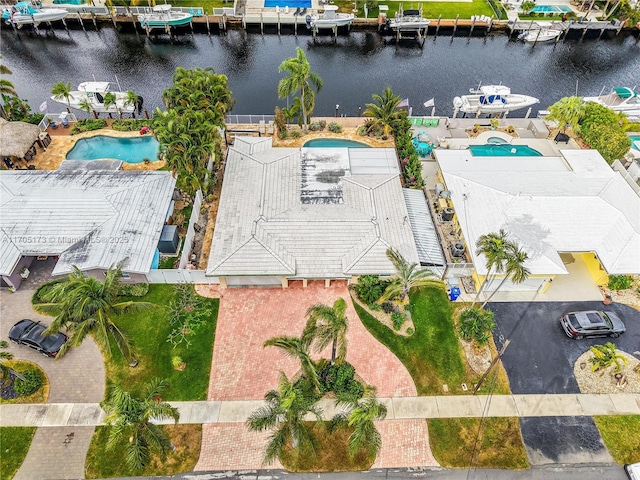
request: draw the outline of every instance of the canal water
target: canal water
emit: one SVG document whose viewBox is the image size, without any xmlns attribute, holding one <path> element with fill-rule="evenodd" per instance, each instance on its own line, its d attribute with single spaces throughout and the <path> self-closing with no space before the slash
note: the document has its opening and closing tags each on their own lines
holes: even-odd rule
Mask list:
<svg viewBox="0 0 640 480">
<path fill-rule="evenodd" d="M 234 30 L 225 35 L 188 34 L 173 42 L 161 37 L 153 41 L 134 33 L 123 33 L 107 26 L 98 31 L 57 30 L 36 34 L 25 32 L 17 34 L 3 26 L 0 51 L 4 57 L 3 61 L 14 73 L 8 77 L 14 84 L 20 96 L 28 99 L 34 110 L 50 96 L 51 85 L 59 81 L 76 83 L 94 79 L 112 81 L 117 77 L 123 90 L 129 88 L 145 98 L 145 106 L 150 112 L 161 105 L 161 92 L 171 84 L 171 77 L 176 67 L 211 67 L 218 73 L 226 74 L 236 102 L 232 114 L 272 114 L 275 105 L 286 106 L 286 100 L 277 99 L 277 84 L 282 75 L 277 68 L 284 59 L 293 56 L 298 46 L 304 49 L 314 71 L 322 77 L 325 86 L 317 97 L 315 115 L 333 117 L 339 104 L 339 115 L 355 116 L 375 92 L 380 94 L 387 85 L 403 98 L 408 98 L 415 114 L 427 114 L 432 111 L 421 104 L 434 97 L 437 115 L 452 115 L 452 99 L 479 84 L 506 84 L 514 92 L 538 97 L 541 101 L 533 113 L 568 95 L 598 95 L 603 88 L 640 85 L 640 44 L 637 38 L 622 35 L 605 40 L 566 40 L 554 45 L 539 44 L 534 47 L 515 40 L 500 32 L 480 37 L 429 36 L 421 49 L 415 42 L 403 42 L 398 45 L 374 32 L 354 32 L 339 37 L 335 43 L 325 36 L 315 43 L 309 35 L 263 35 Z M 48 111 L 55 114 L 65 108 L 49 99 Z M 515 117 L 525 115 L 526 109 L 509 114 Z"/>
</svg>

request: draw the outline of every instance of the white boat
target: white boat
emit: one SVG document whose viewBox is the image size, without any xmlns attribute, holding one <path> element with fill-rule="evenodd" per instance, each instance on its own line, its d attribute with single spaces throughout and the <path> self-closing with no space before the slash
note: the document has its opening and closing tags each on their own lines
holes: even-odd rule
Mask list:
<svg viewBox="0 0 640 480">
<path fill-rule="evenodd" d="M 100 82 L 92 81 L 80 83 L 77 91 L 71 91 L 68 98 L 52 96 L 51 99 L 68 107 L 80 110 L 87 111 L 83 107 L 87 100 L 92 110 L 98 113 L 133 113 L 136 109 L 141 110 L 142 102 L 141 96 L 138 99 L 138 104 L 134 104 L 128 103 L 127 92 L 114 91 L 110 92 L 110 82 Z M 104 102 L 104 98 L 107 93 L 113 93 L 115 96 L 115 103 L 105 107 Z"/>
<path fill-rule="evenodd" d="M 595 97 L 584 97 L 583 102 L 595 102 L 607 107 L 617 112 L 623 112 L 632 120 L 640 118 L 640 92 L 639 92 L 633 88 L 620 87 L 618 88 L 614 88 L 612 92 L 606 95 L 602 95 Z"/>
<path fill-rule="evenodd" d="M 149 12 L 143 14 L 139 14 L 137 18 L 143 28 L 148 29 L 164 28 L 189 24 L 192 20 L 193 14 L 188 12 L 176 11 L 172 11 L 172 5 L 163 4 L 154 6 Z"/>
<path fill-rule="evenodd" d="M 396 17 L 387 21 L 388 28 L 395 31 L 399 30 L 403 31 L 420 30 L 427 28 L 430 23 L 430 20 L 422 17 L 419 10 L 406 10 L 401 14 L 396 14 Z"/>
<path fill-rule="evenodd" d="M 350 25 L 353 21 L 356 15 L 352 14 L 338 13 L 338 6 L 334 5 L 326 5 L 324 8 L 324 12 L 322 15 L 312 14 L 306 16 L 307 28 L 332 28 L 341 26 Z"/>
<path fill-rule="evenodd" d="M 32 24 L 36 26 L 43 22 L 50 22 L 64 19 L 68 15 L 69 11 L 58 8 L 36 8 L 30 1 L 23 1 L 3 10 L 2 15 L 3 20 L 5 20 L 7 24 L 19 26 L 28 24 Z"/>
<path fill-rule="evenodd" d="M 525 42 L 544 42 L 556 40 L 563 32 L 560 30 L 548 28 L 540 28 L 538 29 L 527 30 L 517 37 Z"/>
<path fill-rule="evenodd" d="M 472 113 L 476 114 L 489 113 L 500 113 L 513 111 L 531 106 L 539 102 L 538 98 L 520 94 L 512 94 L 510 88 L 503 85 L 487 85 L 480 86 L 476 89 L 470 89 L 470 94 L 457 97 L 454 98 L 453 103 L 455 112 Z"/>
</svg>

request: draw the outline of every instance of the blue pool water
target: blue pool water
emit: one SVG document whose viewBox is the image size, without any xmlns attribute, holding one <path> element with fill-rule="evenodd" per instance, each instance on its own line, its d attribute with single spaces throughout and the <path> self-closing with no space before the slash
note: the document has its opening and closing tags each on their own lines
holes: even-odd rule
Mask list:
<svg viewBox="0 0 640 480">
<path fill-rule="evenodd" d="M 66 155 L 66 159 L 77 160 L 116 159 L 132 164 L 141 163 L 146 157 L 152 161 L 157 161 L 158 157 L 159 144 L 157 140 L 150 136 L 122 138 L 100 135 L 92 137 L 78 140 L 73 148 Z"/>
<path fill-rule="evenodd" d="M 538 5 L 533 8 L 532 13 L 568 13 L 573 11 L 570 7 L 563 5 Z"/>
<path fill-rule="evenodd" d="M 632 143 L 632 147 L 635 149 L 640 151 L 640 136 L 631 136 L 629 137 Z"/>
<path fill-rule="evenodd" d="M 306 142 L 303 146 L 306 147 L 314 147 L 335 148 L 340 147 L 361 148 L 368 147 L 368 145 L 358 142 L 350 140 L 340 139 L 314 139 Z"/>
<path fill-rule="evenodd" d="M 283 8 L 287 6 L 291 9 L 292 7 L 294 10 L 299 7 L 302 8 L 311 8 L 312 4 L 311 0 L 264 0 L 264 8 L 274 8 L 277 6 Z"/>
<path fill-rule="evenodd" d="M 542 154 L 536 150 L 525 145 L 497 144 L 486 144 L 484 145 L 470 145 L 469 148 L 473 156 L 542 156 Z"/>
</svg>

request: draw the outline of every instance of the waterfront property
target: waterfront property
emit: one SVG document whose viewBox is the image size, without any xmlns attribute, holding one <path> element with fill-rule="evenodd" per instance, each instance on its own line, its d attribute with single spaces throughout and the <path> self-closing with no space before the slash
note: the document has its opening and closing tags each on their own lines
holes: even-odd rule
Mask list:
<svg viewBox="0 0 640 480">
<path fill-rule="evenodd" d="M 132 164 L 136 164 L 145 161 L 158 161 L 159 142 L 151 136 L 135 137 L 113 137 L 105 135 L 98 135 L 78 140 L 74 146 L 66 155 L 66 159 L 75 160 L 116 159 Z"/>
<path fill-rule="evenodd" d="M 423 227 L 431 218 L 424 218 L 416 225 L 411 224 L 399 177 L 399 170 L 395 150 L 390 148 L 272 148 L 272 138 L 239 137 L 229 149 L 220 201 L 206 275 L 219 277 L 221 286 L 258 285 L 288 285 L 289 280 L 324 279 L 327 284 L 333 279 L 346 279 L 363 274 L 391 275 L 395 270 L 385 253 L 389 247 L 396 248 L 411 263 L 419 262 L 419 257 L 412 229 Z"/>
<path fill-rule="evenodd" d="M 121 262 L 125 281 L 144 281 L 152 266 L 164 224 L 170 212 L 175 181 L 169 172 L 138 172 L 115 170 L 86 170 L 81 168 L 94 162 L 81 162 L 76 168 L 53 171 L 0 171 L 0 191 L 3 213 L 0 219 L 0 274 L 3 287 L 18 288 L 22 279 L 29 275 L 29 267 L 34 260 L 54 256 L 57 260 L 52 275 L 63 275 L 72 272 L 72 267 L 76 266 L 89 274 L 100 278 L 107 269 Z"/>
</svg>

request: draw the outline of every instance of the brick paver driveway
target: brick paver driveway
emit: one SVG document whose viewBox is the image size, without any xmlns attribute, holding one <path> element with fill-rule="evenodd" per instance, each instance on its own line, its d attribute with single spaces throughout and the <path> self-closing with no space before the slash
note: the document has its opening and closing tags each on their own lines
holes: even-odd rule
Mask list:
<svg viewBox="0 0 640 480">
<path fill-rule="evenodd" d="M 303 288 L 300 282 L 291 282 L 289 289 L 263 288 L 229 289 L 222 291 L 208 396 L 208 400 L 260 400 L 268 390 L 276 388 L 280 371 L 285 372 L 290 379 L 300 367 L 296 360 L 285 357 L 279 349 L 273 347 L 263 348 L 264 342 L 271 337 L 284 335 L 297 336 L 301 334 L 306 321 L 305 313 L 308 307 L 316 303 L 332 304 L 340 296 L 348 302 L 347 314 L 349 319 L 347 358 L 364 381 L 377 387 L 379 397 L 416 396 L 416 390 L 411 377 L 398 359 L 368 333 L 358 318 L 350 298 L 345 282 L 333 282 L 330 288 L 324 288 L 324 282 L 309 282 L 308 288 Z M 204 424 L 201 456 L 195 470 L 253 469 L 262 467 L 261 461 L 268 435 L 248 432 L 244 424 Z M 389 420 L 378 424 L 383 440 L 383 451 L 374 464 L 376 468 L 438 465 L 430 452 L 426 420 Z M 217 287 L 198 286 L 198 292 L 218 296 Z M 321 355 L 329 359 L 329 349 Z"/>
</svg>

